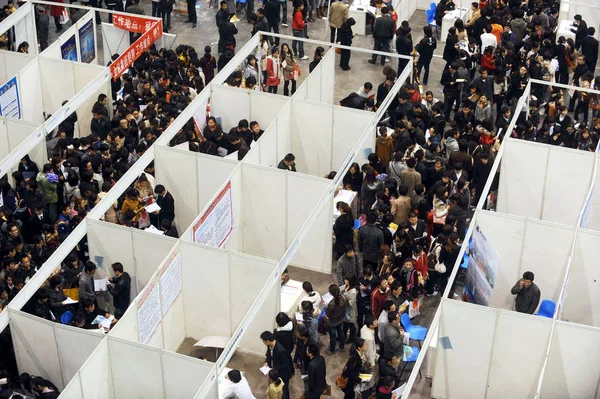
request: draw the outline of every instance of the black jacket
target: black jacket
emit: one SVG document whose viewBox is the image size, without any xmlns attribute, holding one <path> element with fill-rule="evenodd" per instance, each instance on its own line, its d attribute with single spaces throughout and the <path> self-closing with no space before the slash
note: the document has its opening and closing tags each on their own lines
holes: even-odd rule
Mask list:
<svg viewBox="0 0 600 399">
<path fill-rule="evenodd" d="M 223 21 L 219 26 L 219 36 L 221 41 L 226 45 L 231 45 L 236 46 L 236 40 L 234 35 L 238 33 L 237 27 L 232 23 L 228 21 Z"/>
<path fill-rule="evenodd" d="M 573 28 L 570 30 L 576 34 L 576 38 L 575 40 L 576 46 L 579 46 L 584 38 L 587 36 L 587 30 L 588 28 L 586 22 L 582 20 L 579 24 L 576 29 Z"/>
<path fill-rule="evenodd" d="M 414 48 L 419 52 L 420 58 L 420 62 L 425 64 L 432 60 L 433 54 L 437 46 L 437 40 L 433 37 L 424 37 Z"/>
<path fill-rule="evenodd" d="M 174 198 L 168 191 L 165 196 L 159 195 L 157 198 L 156 202 L 160 207 L 159 219 L 162 220 L 166 219 L 172 222 L 175 216 L 175 211 Z"/>
<path fill-rule="evenodd" d="M 280 2 L 277 0 L 269 0 L 264 6 L 264 13 L 266 18 L 268 22 L 272 25 L 278 24 L 280 20 Z"/>
<path fill-rule="evenodd" d="M 217 27 L 219 27 L 222 22 L 229 21 L 230 17 L 229 18 L 230 13 L 229 10 L 223 11 L 225 10 L 219 9 L 220 10 L 216 13 L 215 18 Z"/>
<path fill-rule="evenodd" d="M 346 364 L 345 369 L 342 374 L 345 377 L 349 378 L 349 383 L 355 384 L 361 382 L 359 375 L 362 369 L 362 360 L 359 353 L 354 349 L 350 354 L 350 356 Z"/>
<path fill-rule="evenodd" d="M 285 349 L 281 343 L 276 342 L 272 350 L 267 349 L 266 358 L 266 363 L 272 368 L 277 370 L 281 379 L 287 384 L 289 380 L 294 374 L 294 367 L 292 359 L 288 352 Z"/>
<path fill-rule="evenodd" d="M 253 35 L 258 32 L 269 32 L 269 28 L 267 20 L 265 17 L 260 17 L 262 18 L 258 18 L 256 23 L 255 23 L 253 27 L 252 32 Z"/>
<path fill-rule="evenodd" d="M 127 310 L 130 303 L 130 297 L 131 279 L 128 273 L 124 272 L 121 276 L 117 277 L 115 276 L 112 281 L 114 283 L 108 286 L 108 290 L 113 297 L 114 307 L 123 311 Z"/>
<path fill-rule="evenodd" d="M 394 35 L 395 21 L 388 15 L 376 19 L 373 28 L 373 34 L 374 38 L 383 39 L 392 39 Z"/>
<path fill-rule="evenodd" d="M 282 159 L 279 163 L 277 167 L 278 169 L 287 170 L 294 172 L 296 172 L 296 167 L 295 162 L 289 169 L 288 166 L 284 163 L 286 162 Z"/>
<path fill-rule="evenodd" d="M 397 35 L 396 44 L 396 49 L 398 53 L 398 54 L 405 55 L 409 55 L 412 53 L 413 49 L 412 37 L 409 35 Z"/>
<path fill-rule="evenodd" d="M 326 376 L 326 364 L 323 356 L 320 355 L 313 358 L 310 362 L 308 366 L 308 380 L 309 392 L 321 392 L 327 387 Z"/>
<path fill-rule="evenodd" d="M 593 70 L 596 66 L 599 53 L 599 45 L 598 41 L 592 36 L 587 36 L 581 40 L 581 51 L 585 58 L 589 69 Z"/>
<path fill-rule="evenodd" d="M 458 93 L 456 82 L 456 74 L 451 72 L 450 69 L 446 69 L 443 73 L 441 79 L 441 83 L 444 87 L 443 91 L 445 96 L 456 97 Z"/>
</svg>

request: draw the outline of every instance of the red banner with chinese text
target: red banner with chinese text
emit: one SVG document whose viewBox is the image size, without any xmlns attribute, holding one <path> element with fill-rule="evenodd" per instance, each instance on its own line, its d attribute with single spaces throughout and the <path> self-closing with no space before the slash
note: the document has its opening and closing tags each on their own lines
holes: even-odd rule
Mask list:
<svg viewBox="0 0 600 399">
<path fill-rule="evenodd" d="M 155 42 L 161 37 L 163 33 L 162 20 L 158 20 L 145 32 L 124 52 L 110 65 L 110 70 L 114 81 L 127 71 L 130 66 Z"/>
<path fill-rule="evenodd" d="M 113 25 L 118 28 L 131 32 L 138 33 L 143 33 L 150 29 L 157 20 L 140 17 L 133 17 L 125 15 L 113 14 Z"/>
</svg>

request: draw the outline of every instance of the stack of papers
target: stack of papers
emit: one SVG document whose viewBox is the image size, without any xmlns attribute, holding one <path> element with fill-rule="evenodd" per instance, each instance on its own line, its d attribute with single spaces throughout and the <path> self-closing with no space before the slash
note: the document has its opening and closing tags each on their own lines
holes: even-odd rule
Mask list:
<svg viewBox="0 0 600 399">
<path fill-rule="evenodd" d="M 322 299 L 326 307 L 333 298 L 333 296 L 328 292 L 322 296 Z"/>
<path fill-rule="evenodd" d="M 299 322 L 303 322 L 303 314 L 299 312 L 296 312 L 295 315 L 297 321 Z"/>
<path fill-rule="evenodd" d="M 155 203 L 150 204 L 145 206 L 146 211 L 150 213 L 152 213 L 160 210 L 161 208 L 158 204 L 154 202 Z"/>
<path fill-rule="evenodd" d="M 160 235 L 164 235 L 164 232 L 161 230 L 157 229 L 154 225 L 150 225 L 148 228 L 144 229 L 144 231 L 155 234 Z"/>
<path fill-rule="evenodd" d="M 108 279 L 106 278 L 102 279 L 94 279 L 94 289 L 96 292 L 101 291 L 107 291 L 107 289 Z"/>
<path fill-rule="evenodd" d="M 108 329 L 110 329 L 111 323 L 114 318 L 112 315 L 110 319 L 103 316 L 99 315 L 90 323 L 94 325 L 96 324 L 100 324 L 103 328 Z"/>
</svg>

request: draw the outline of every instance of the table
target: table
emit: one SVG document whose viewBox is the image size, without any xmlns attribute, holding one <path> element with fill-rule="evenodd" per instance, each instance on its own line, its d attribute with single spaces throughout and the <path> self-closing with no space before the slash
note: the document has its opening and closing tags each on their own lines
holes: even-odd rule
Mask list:
<svg viewBox="0 0 600 399">
<path fill-rule="evenodd" d="M 571 38 L 575 40 L 576 35 L 575 33 L 570 31 L 570 30 L 572 26 L 572 20 L 561 20 L 558 27 L 556 35 L 556 43 L 558 43 L 558 41 L 559 37 L 564 36 L 566 40 L 567 39 Z"/>
<path fill-rule="evenodd" d="M 361 0 L 356 0 L 349 8 L 348 15 L 349 19 L 351 17 L 355 19 L 356 23 L 352 28 L 354 33 L 358 35 L 365 36 L 366 34 L 366 16 L 368 12 L 375 15 L 376 9 L 375 7 L 371 7 L 369 1 Z"/>
<path fill-rule="evenodd" d="M 302 287 L 302 282 L 290 279 L 286 284 L 281 287 L 281 311 L 286 313 L 290 318 L 295 318 L 295 314 L 297 310 L 302 298 L 306 295 Z"/>
<path fill-rule="evenodd" d="M 455 21 L 459 18 L 466 22 L 466 21 L 470 16 L 471 12 L 470 9 L 464 8 L 459 8 L 445 14 L 442 20 L 441 35 L 441 41 L 445 43 L 448 32 L 450 27 L 454 26 Z"/>
<path fill-rule="evenodd" d="M 337 202 L 345 202 L 350 205 L 353 214 L 357 219 L 357 192 L 348 190 L 340 190 L 335 197 L 333 203 L 333 215 L 334 221 L 340 216 L 340 212 L 336 208 Z"/>
</svg>

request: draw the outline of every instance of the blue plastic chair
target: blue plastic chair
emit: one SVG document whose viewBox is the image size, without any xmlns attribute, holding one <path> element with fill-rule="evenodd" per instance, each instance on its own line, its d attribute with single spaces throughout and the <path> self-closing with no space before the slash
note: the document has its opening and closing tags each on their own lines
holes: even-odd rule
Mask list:
<svg viewBox="0 0 600 399">
<path fill-rule="evenodd" d="M 437 7 L 436 3 L 431 2 L 430 7 L 426 12 L 427 23 L 433 30 L 435 27 L 436 34 L 436 36 L 439 40 L 439 28 L 435 20 L 435 16 L 437 8 Z"/>
<path fill-rule="evenodd" d="M 421 346 L 421 342 L 425 339 L 427 332 L 427 328 L 420 326 L 412 325 L 408 313 L 404 313 L 401 317 L 401 323 L 405 331 L 410 334 L 410 339 L 418 341 L 420 348 Z"/>
<path fill-rule="evenodd" d="M 361 225 L 360 224 L 360 220 L 356 219 L 355 218 L 354 225 L 354 229 L 360 229 Z"/>
<path fill-rule="evenodd" d="M 70 323 L 74 316 L 72 311 L 66 311 L 61 317 L 61 323 L 66 325 Z"/>
<path fill-rule="evenodd" d="M 413 367 L 420 353 L 419 348 L 415 347 L 411 347 L 412 352 L 411 356 L 404 361 L 403 367 L 399 375 L 399 376 L 400 381 L 408 363 L 413 363 Z M 423 378 L 421 376 L 421 372 L 419 369 L 419 378 Z"/>
<path fill-rule="evenodd" d="M 544 299 L 541 304 L 538 312 L 537 315 L 542 317 L 553 318 L 556 306 L 556 303 L 550 300 Z"/>
</svg>

